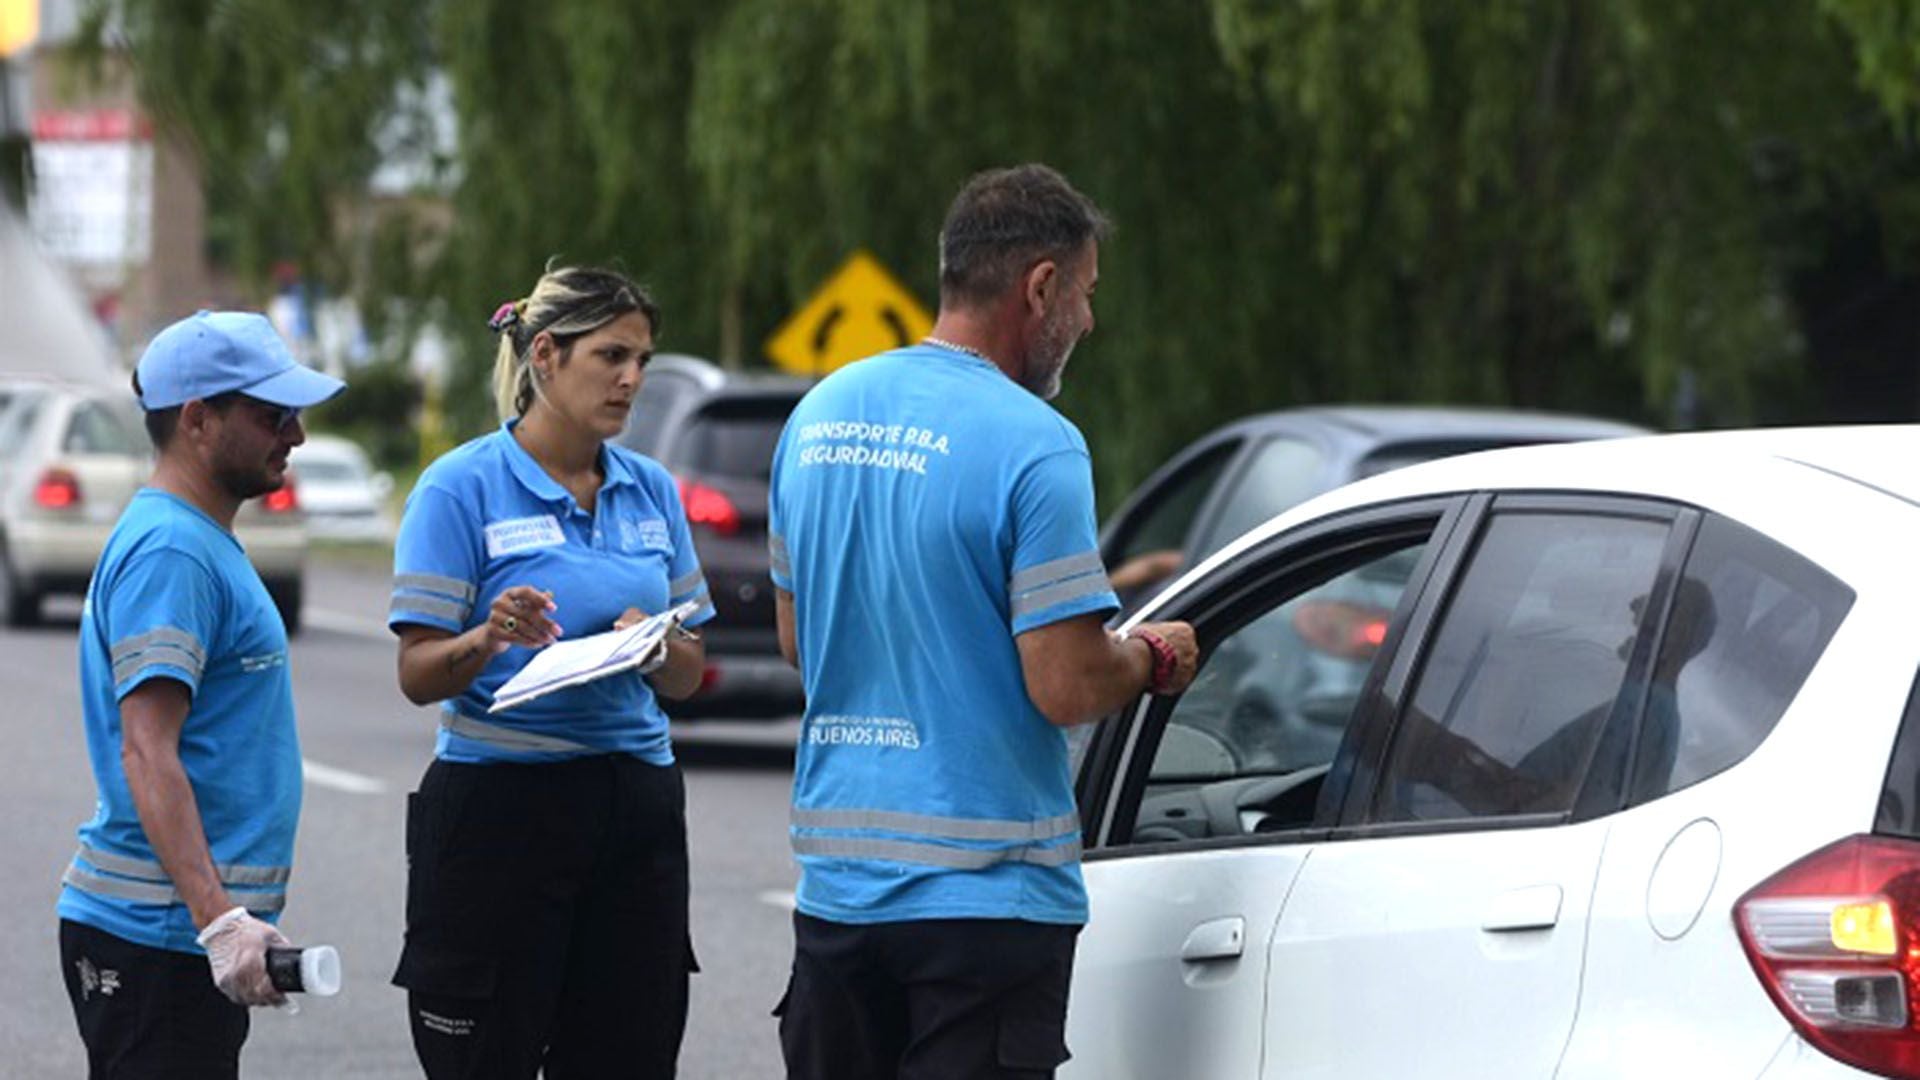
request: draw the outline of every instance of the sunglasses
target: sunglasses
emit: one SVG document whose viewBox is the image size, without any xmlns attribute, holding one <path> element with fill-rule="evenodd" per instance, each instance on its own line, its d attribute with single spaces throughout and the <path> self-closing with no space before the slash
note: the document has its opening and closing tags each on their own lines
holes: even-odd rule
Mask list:
<svg viewBox="0 0 1920 1080">
<path fill-rule="evenodd" d="M 276 435 L 282 434 L 299 419 L 302 411 L 299 407 L 290 407 L 249 397 L 247 400 L 263 417 Z"/>
</svg>

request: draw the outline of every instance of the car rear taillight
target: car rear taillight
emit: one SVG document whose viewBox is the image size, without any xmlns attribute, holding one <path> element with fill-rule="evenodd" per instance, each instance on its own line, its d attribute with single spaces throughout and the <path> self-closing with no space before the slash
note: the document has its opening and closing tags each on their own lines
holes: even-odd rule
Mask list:
<svg viewBox="0 0 1920 1080">
<path fill-rule="evenodd" d="M 700 483 L 682 478 L 678 482 L 683 506 L 688 522 L 693 525 L 703 525 L 722 535 L 733 535 L 739 531 L 741 520 L 740 512 L 733 502 L 721 491 Z"/>
<path fill-rule="evenodd" d="M 266 494 L 262 500 L 263 509 L 271 513 L 285 513 L 294 511 L 300 508 L 292 475 L 288 473 L 280 487 Z"/>
<path fill-rule="evenodd" d="M 1302 603 L 1295 609 L 1292 619 L 1294 629 L 1311 648 L 1335 657 L 1351 660 L 1368 660 L 1374 656 L 1385 639 L 1391 612 L 1379 607 L 1342 601 L 1310 600 Z"/>
<path fill-rule="evenodd" d="M 68 469 L 55 467 L 45 470 L 34 487 L 33 499 L 38 506 L 49 509 L 66 509 L 78 506 L 82 498 L 78 477 Z"/>
<path fill-rule="evenodd" d="M 1809 1043 L 1839 1061 L 1886 1076 L 1920 1079 L 1920 930 L 1920 842 L 1862 834 L 1841 840 L 1798 860 L 1749 891 L 1733 908 L 1737 932 L 1762 985 L 1795 1029 Z"/>
</svg>

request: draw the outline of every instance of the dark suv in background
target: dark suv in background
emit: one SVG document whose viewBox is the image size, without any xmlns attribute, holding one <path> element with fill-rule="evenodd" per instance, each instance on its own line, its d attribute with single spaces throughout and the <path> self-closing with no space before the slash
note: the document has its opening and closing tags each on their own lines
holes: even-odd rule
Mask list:
<svg viewBox="0 0 1920 1080">
<path fill-rule="evenodd" d="M 653 359 L 621 444 L 661 462 L 676 479 L 717 616 L 703 628 L 708 666 L 700 691 L 685 701 L 667 703 L 672 717 L 780 717 L 799 713 L 805 704 L 800 675 L 779 655 L 767 545 L 767 495 L 772 455 L 789 413 L 812 384 L 804 379 L 764 375 L 740 376 L 696 357 L 666 354 Z"/>
</svg>

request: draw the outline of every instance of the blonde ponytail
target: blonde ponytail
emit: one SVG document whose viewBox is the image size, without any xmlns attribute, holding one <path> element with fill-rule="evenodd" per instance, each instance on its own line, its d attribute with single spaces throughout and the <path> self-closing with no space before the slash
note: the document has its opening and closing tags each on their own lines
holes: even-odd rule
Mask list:
<svg viewBox="0 0 1920 1080">
<path fill-rule="evenodd" d="M 493 379 L 494 400 L 502 421 L 525 414 L 539 391 L 526 353 L 540 332 L 548 332 L 563 350 L 575 339 L 633 311 L 646 315 L 652 333 L 660 332 L 660 311 L 646 292 L 619 273 L 602 269 L 563 267 L 545 272 L 526 299 L 499 306 L 488 324 L 500 337 Z"/>
</svg>

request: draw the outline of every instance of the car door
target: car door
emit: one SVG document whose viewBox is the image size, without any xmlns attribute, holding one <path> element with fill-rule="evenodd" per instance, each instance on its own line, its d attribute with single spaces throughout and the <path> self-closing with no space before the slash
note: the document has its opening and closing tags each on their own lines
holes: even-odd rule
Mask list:
<svg viewBox="0 0 1920 1080">
<path fill-rule="evenodd" d="M 1632 729 L 1629 686 L 1644 658 L 1642 613 L 1663 601 L 1684 548 L 1683 509 L 1626 500 L 1508 495 L 1488 502 L 1461 529 L 1460 563 L 1443 589 L 1429 590 L 1435 608 L 1410 615 L 1407 639 L 1381 678 L 1377 716 L 1351 748 L 1354 775 L 1328 839 L 1317 843 L 1292 887 L 1270 944 L 1264 1077 L 1421 1078 L 1551 1077 L 1567 1044 L 1578 1003 L 1588 910 L 1611 818 L 1579 811 L 1617 798 L 1620 770 L 1595 764 L 1621 761 Z"/>
<path fill-rule="evenodd" d="M 1148 617 L 1191 619 L 1204 649 L 1195 683 L 1176 700 L 1145 697 L 1102 726 L 1085 757 L 1080 791 L 1087 822 L 1088 855 L 1083 867 L 1093 909 L 1078 949 L 1068 1024 L 1073 1058 L 1063 1076 L 1100 1078 L 1257 1077 L 1261 1068 L 1269 938 L 1293 881 L 1343 803 L 1328 771 L 1383 656 L 1394 648 L 1396 617 L 1430 572 L 1437 541 L 1461 510 L 1458 501 L 1437 499 L 1338 516 L 1277 538 L 1161 603 Z"/>
</svg>

